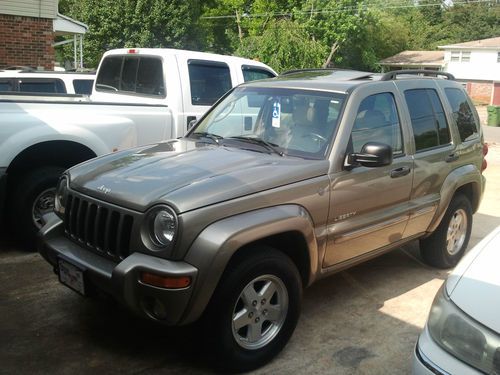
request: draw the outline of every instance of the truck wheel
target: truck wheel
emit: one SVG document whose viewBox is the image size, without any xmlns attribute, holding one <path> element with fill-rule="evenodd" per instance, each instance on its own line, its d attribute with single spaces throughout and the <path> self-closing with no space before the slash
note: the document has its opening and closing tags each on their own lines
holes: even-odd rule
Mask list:
<svg viewBox="0 0 500 375">
<path fill-rule="evenodd" d="M 450 268 L 455 266 L 459 261 L 463 255 L 467 247 L 471 233 L 472 223 L 472 210 L 470 201 L 464 194 L 457 194 L 452 200 L 440 224 L 433 234 L 426 238 L 420 241 L 420 250 L 422 257 L 427 264 L 439 268 Z"/>
<path fill-rule="evenodd" d="M 46 222 L 47 215 L 53 212 L 55 189 L 60 175 L 64 172 L 64 168 L 53 166 L 36 169 L 16 178 L 13 183 L 9 200 L 9 209 L 10 223 L 13 230 L 24 243 L 29 246 L 33 246 L 35 242 L 37 232 Z"/>
<path fill-rule="evenodd" d="M 250 248 L 246 256 L 236 263 L 230 264 L 221 280 L 205 315 L 206 333 L 216 366 L 225 371 L 248 371 L 263 365 L 283 349 L 295 329 L 300 313 L 302 286 L 300 276 L 293 262 L 281 252 L 269 247 Z"/>
</svg>

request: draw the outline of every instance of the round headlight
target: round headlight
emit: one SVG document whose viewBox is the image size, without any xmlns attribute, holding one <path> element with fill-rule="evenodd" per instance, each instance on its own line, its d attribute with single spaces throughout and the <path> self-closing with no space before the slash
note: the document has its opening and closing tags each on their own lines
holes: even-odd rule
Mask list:
<svg viewBox="0 0 500 375">
<path fill-rule="evenodd" d="M 66 202 L 67 198 L 68 183 L 68 179 L 66 176 L 62 176 L 59 180 L 56 190 L 55 197 L 54 206 L 54 210 L 59 216 L 63 217 L 65 213 Z"/>
<path fill-rule="evenodd" d="M 177 227 L 177 221 L 175 216 L 173 212 L 164 208 L 159 208 L 152 212 L 150 219 L 150 235 L 153 242 L 156 246 L 163 247 L 169 246 L 173 241 L 176 233 Z"/>
</svg>

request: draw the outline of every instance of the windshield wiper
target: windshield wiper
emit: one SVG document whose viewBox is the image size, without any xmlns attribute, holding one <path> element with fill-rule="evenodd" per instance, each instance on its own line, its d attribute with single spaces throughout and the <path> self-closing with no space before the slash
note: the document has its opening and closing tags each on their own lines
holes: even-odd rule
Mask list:
<svg viewBox="0 0 500 375">
<path fill-rule="evenodd" d="M 217 144 L 219 144 L 219 141 L 224 138 L 223 137 L 219 135 L 211 133 L 205 132 L 195 132 L 190 135 L 195 135 L 200 137 L 204 137 L 209 139 L 216 143 Z"/>
<path fill-rule="evenodd" d="M 283 156 L 284 154 L 280 149 L 279 151 L 279 146 L 276 144 L 268 142 L 262 139 L 257 137 L 239 136 L 235 136 L 227 138 L 230 139 L 234 139 L 259 145 L 263 146 L 268 150 L 280 156 Z"/>
</svg>

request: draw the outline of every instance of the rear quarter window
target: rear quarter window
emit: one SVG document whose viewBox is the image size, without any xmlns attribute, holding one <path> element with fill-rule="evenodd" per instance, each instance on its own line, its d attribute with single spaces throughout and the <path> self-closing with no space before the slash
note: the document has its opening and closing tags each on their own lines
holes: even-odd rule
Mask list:
<svg viewBox="0 0 500 375">
<path fill-rule="evenodd" d="M 79 94 L 90 95 L 92 91 L 93 81 L 92 79 L 75 79 L 73 82 L 73 87 L 76 94 Z"/>
<path fill-rule="evenodd" d="M 466 95 L 461 89 L 455 88 L 445 88 L 445 93 L 452 109 L 454 119 L 457 125 L 458 131 L 462 142 L 477 138 L 479 135 L 479 127 Z"/>
<path fill-rule="evenodd" d="M 440 99 L 434 89 L 414 89 L 405 91 L 405 98 L 410 113 L 411 123 L 414 135 L 414 139 L 417 152 L 449 144 L 451 139 L 448 125 Z"/>
</svg>

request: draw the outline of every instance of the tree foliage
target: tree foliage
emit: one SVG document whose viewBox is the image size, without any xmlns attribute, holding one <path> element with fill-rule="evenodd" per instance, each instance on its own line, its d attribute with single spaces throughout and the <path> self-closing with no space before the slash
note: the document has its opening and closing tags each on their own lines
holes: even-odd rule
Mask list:
<svg viewBox="0 0 500 375">
<path fill-rule="evenodd" d="M 203 2 L 190 0 L 59 0 L 60 12 L 89 25 L 84 44 L 86 66 L 95 67 L 106 49 L 124 47 L 166 47 L 192 49 L 238 55 L 263 61 L 279 71 L 307 67 L 319 67 L 328 62 L 333 66 L 370 70 L 378 70 L 378 61 L 404 50 L 417 50 L 434 49 L 441 45 L 491 37 L 500 36 L 500 5 L 495 1 L 478 3 L 474 2 L 455 4 L 442 0 L 403 0 L 393 3 L 381 0 L 207 0 Z M 66 46 L 66 57 L 71 59 L 72 49 Z"/>
</svg>

